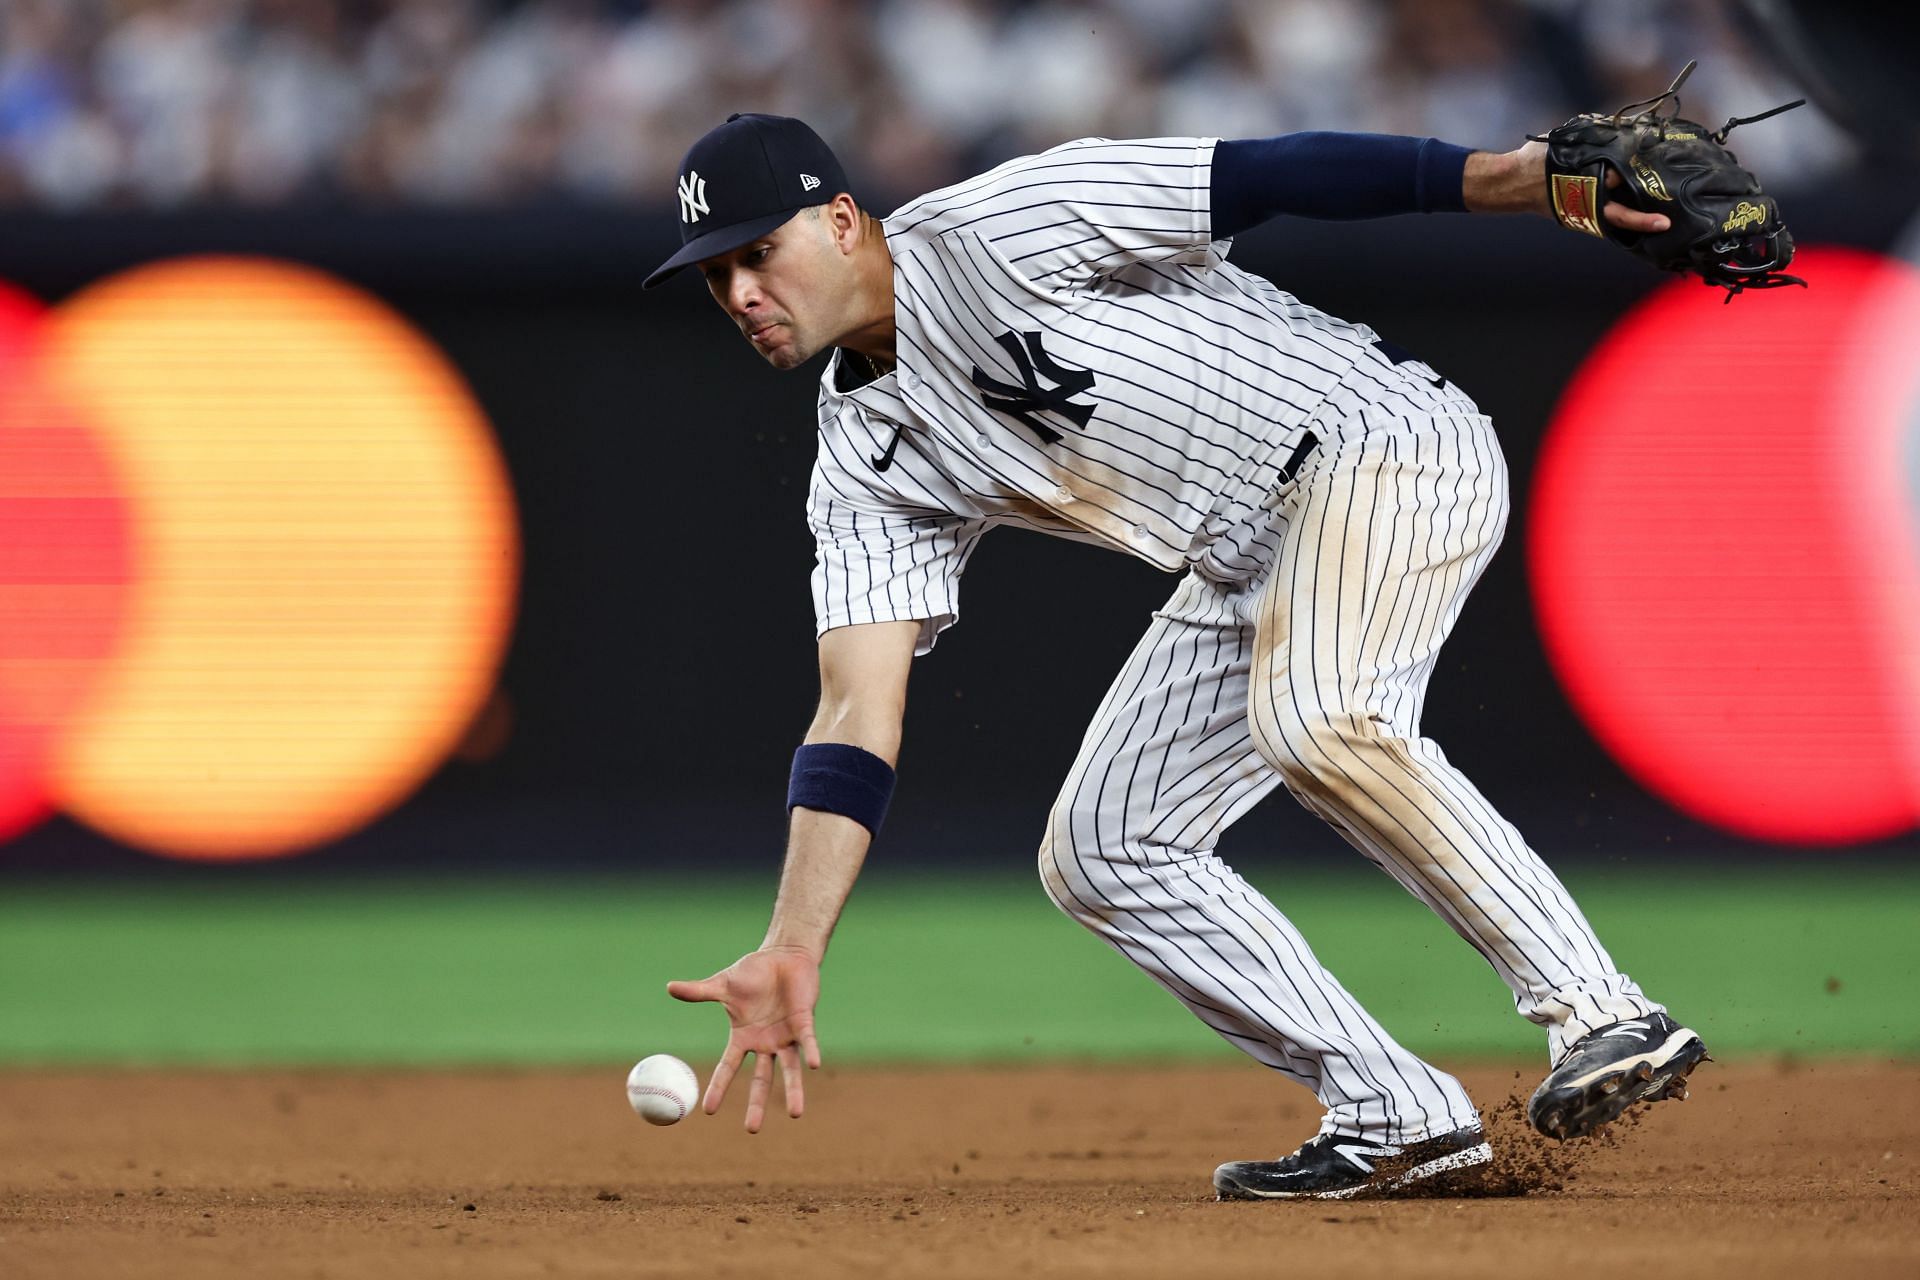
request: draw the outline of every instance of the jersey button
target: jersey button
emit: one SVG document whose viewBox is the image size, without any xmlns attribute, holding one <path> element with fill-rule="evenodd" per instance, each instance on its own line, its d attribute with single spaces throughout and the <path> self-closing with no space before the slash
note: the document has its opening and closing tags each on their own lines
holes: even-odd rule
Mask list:
<svg viewBox="0 0 1920 1280">
<path fill-rule="evenodd" d="M 990 441 L 989 436 L 984 433 L 976 434 L 975 442 L 978 447 L 984 449 L 989 447 Z"/>
<path fill-rule="evenodd" d="M 1144 540 L 1148 538 L 1149 534 L 1148 528 L 1143 524 L 1136 524 L 1131 531 L 1133 538 L 1137 540 Z"/>
<path fill-rule="evenodd" d="M 916 389 L 919 385 L 920 381 L 917 376 L 910 372 L 903 372 L 900 379 L 901 384 L 908 390 Z"/>
<path fill-rule="evenodd" d="M 1056 487 L 1053 493 L 1056 500 L 1063 503 L 1074 501 L 1074 496 L 1072 492 L 1066 485 L 1063 484 Z"/>
</svg>

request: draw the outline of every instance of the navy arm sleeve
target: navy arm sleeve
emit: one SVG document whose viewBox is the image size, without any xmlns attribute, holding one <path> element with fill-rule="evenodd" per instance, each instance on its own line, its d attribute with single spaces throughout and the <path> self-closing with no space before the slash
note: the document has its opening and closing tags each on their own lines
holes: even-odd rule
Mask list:
<svg viewBox="0 0 1920 1280">
<path fill-rule="evenodd" d="M 1464 212 L 1463 185 L 1465 161 L 1471 150 L 1435 139 L 1359 133 L 1304 132 L 1263 139 L 1221 140 L 1214 149 L 1211 172 L 1212 235 L 1217 238 L 1230 237 L 1281 213 L 1320 219 L 1361 219 L 1416 212 Z"/>
</svg>

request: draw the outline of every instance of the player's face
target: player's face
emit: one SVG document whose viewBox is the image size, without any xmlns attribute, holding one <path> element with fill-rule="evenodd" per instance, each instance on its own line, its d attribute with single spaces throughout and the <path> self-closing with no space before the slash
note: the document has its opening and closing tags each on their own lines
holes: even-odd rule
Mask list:
<svg viewBox="0 0 1920 1280">
<path fill-rule="evenodd" d="M 851 281 L 847 256 L 835 236 L 833 219 L 817 208 L 801 212 L 779 228 L 727 254 L 704 260 L 699 265 L 710 292 L 758 353 L 777 368 L 788 369 L 800 365 L 839 338 L 845 327 L 840 323 Z"/>
</svg>

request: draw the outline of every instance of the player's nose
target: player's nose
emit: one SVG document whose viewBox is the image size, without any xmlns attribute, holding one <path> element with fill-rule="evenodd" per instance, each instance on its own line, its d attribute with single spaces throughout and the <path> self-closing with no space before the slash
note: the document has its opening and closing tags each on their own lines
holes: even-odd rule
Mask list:
<svg viewBox="0 0 1920 1280">
<path fill-rule="evenodd" d="M 729 311 L 740 321 L 744 323 L 752 313 L 764 304 L 764 296 L 753 278 L 737 271 L 727 285 L 727 303 Z"/>
</svg>

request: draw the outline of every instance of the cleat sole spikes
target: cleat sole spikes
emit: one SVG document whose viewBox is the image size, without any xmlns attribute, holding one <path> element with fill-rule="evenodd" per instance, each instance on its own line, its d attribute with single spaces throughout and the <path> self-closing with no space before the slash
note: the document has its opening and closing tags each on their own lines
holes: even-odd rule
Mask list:
<svg viewBox="0 0 1920 1280">
<path fill-rule="evenodd" d="M 1589 1135 L 1638 1104 L 1667 1100 L 1684 1101 L 1688 1095 L 1686 1077 L 1709 1057 L 1699 1037 L 1660 1014 L 1619 1024 L 1588 1035 L 1536 1091 L 1529 1105 L 1529 1116 L 1536 1129 L 1550 1137 L 1562 1140 Z"/>
</svg>

